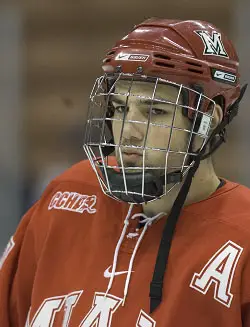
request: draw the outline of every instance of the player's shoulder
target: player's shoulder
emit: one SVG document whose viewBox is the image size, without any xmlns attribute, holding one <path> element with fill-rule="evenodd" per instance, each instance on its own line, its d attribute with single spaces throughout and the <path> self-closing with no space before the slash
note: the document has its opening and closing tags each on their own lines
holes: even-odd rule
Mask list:
<svg viewBox="0 0 250 327">
<path fill-rule="evenodd" d="M 214 193 L 211 196 L 211 197 L 207 199 L 211 201 L 214 203 L 218 204 L 218 208 L 220 203 L 221 205 L 222 203 L 222 209 L 223 207 L 225 211 L 232 212 L 238 212 L 248 210 L 250 210 L 250 188 L 239 183 L 234 182 L 226 179 L 224 177 L 224 185 L 221 187 Z"/>
<path fill-rule="evenodd" d="M 66 170 L 61 174 L 54 179 L 53 182 L 58 183 L 75 183 L 86 184 L 95 186 L 98 185 L 98 182 L 95 174 L 88 160 L 83 160 L 75 164 Z"/>
<path fill-rule="evenodd" d="M 90 216 L 91 216 L 93 222 L 93 217 L 100 220 L 101 212 L 101 208 L 106 205 L 105 198 L 94 172 L 89 162 L 85 160 L 74 165 L 52 180 L 44 191 L 41 197 L 38 201 L 37 209 L 31 219 L 30 223 L 30 227 L 35 236 L 36 242 L 36 251 L 40 252 L 45 245 L 48 235 L 53 238 L 57 235 L 59 230 L 72 228 L 73 230 L 78 223 L 83 230 L 88 227 L 90 219 L 83 219 Z"/>
<path fill-rule="evenodd" d="M 246 186 L 238 183 L 230 182 L 229 181 L 226 183 L 230 184 L 232 192 L 229 194 L 229 198 L 231 203 L 232 208 L 235 208 L 236 210 L 245 211 L 245 209 L 250 210 L 250 188 L 249 188 Z"/>
<path fill-rule="evenodd" d="M 231 228 L 238 228 L 242 230 L 248 231 L 248 235 L 250 232 L 250 189 L 247 187 L 238 183 L 233 182 L 223 178 L 225 183 L 222 187 L 221 187 L 208 198 L 200 202 L 192 204 L 184 210 L 190 214 L 195 215 L 202 221 L 203 220 L 208 222 L 213 220 L 215 222 L 222 223 Z"/>
<path fill-rule="evenodd" d="M 232 226 L 240 229 L 245 232 L 249 235 L 250 233 L 250 188 L 241 184 L 227 181 L 227 185 L 221 195 L 221 207 L 219 203 L 217 209 L 220 209 L 221 219 L 226 223 Z"/>
<path fill-rule="evenodd" d="M 56 192 L 75 192 L 81 194 L 100 193 L 101 191 L 97 178 L 88 160 L 83 160 L 73 165 L 62 173 L 56 177 L 49 183 L 42 196 L 42 198 L 47 198 L 52 196 Z"/>
</svg>

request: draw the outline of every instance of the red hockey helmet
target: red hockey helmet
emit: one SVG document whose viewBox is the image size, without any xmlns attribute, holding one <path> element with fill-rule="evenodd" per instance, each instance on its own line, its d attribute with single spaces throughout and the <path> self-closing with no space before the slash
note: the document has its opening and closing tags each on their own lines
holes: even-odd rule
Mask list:
<svg viewBox="0 0 250 327">
<path fill-rule="evenodd" d="M 149 76 L 157 76 L 189 87 L 194 88 L 198 85 L 202 89 L 202 93 L 211 99 L 218 99 L 220 96 L 220 102 L 225 112 L 229 106 L 239 97 L 240 92 L 238 64 L 238 57 L 232 43 L 218 28 L 207 22 L 189 20 L 185 21 L 151 18 L 138 25 L 127 35 L 119 41 L 116 44 L 107 54 L 104 63 L 103 68 L 105 72 L 112 72 L 119 69 L 124 73 L 142 73 Z M 205 112 L 209 106 L 209 101 L 205 101 L 201 110 Z M 192 107 L 195 100 L 190 92 L 189 102 L 189 106 Z"/>
</svg>

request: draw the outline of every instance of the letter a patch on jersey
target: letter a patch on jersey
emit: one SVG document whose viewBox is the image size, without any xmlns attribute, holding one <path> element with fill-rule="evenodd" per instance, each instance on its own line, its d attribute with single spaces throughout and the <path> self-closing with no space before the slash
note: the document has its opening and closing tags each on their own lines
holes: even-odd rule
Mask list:
<svg viewBox="0 0 250 327">
<path fill-rule="evenodd" d="M 205 47 L 203 53 L 205 55 L 212 55 L 227 58 L 229 58 L 222 41 L 221 38 L 221 34 L 213 30 L 211 35 L 206 31 L 201 31 L 203 30 L 200 31 L 195 31 L 195 32 L 202 40 Z"/>
<path fill-rule="evenodd" d="M 233 295 L 230 291 L 236 267 L 242 252 L 243 248 L 231 241 L 229 241 L 219 249 L 207 263 L 201 271 L 200 273 L 195 273 L 189 286 L 203 294 L 206 294 L 210 288 L 210 287 L 214 287 L 214 299 L 229 308 L 233 299 Z"/>
</svg>

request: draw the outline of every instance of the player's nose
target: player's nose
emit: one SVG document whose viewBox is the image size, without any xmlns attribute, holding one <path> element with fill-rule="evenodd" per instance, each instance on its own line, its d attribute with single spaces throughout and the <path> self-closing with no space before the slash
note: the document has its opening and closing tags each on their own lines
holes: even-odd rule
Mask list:
<svg viewBox="0 0 250 327">
<path fill-rule="evenodd" d="M 124 126 L 122 133 L 122 138 L 129 139 L 133 138 L 139 140 L 137 141 L 142 141 L 144 138 L 144 136 L 146 128 L 146 123 L 145 118 L 136 105 L 131 104 L 128 109 L 127 112 L 125 119 Z"/>
</svg>

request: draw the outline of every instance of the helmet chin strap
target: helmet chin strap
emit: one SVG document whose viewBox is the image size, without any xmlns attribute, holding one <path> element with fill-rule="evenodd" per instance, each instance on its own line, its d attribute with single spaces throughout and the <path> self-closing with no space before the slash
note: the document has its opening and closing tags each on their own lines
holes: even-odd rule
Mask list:
<svg viewBox="0 0 250 327">
<path fill-rule="evenodd" d="M 139 204 L 143 203 L 148 202 L 163 195 L 165 182 L 165 175 L 161 176 L 157 176 L 153 174 L 150 170 L 145 170 L 144 175 L 140 172 L 126 173 L 125 180 L 122 172 L 118 172 L 111 168 L 105 168 L 100 168 L 102 173 L 103 177 L 106 181 L 107 185 L 109 184 L 111 190 L 114 190 L 113 194 L 122 201 L 127 202 L 131 202 Z M 182 181 L 183 175 L 180 171 L 176 171 L 167 174 L 166 179 L 167 184 L 177 183 Z M 142 195 L 142 182 L 144 179 L 144 191 Z M 125 186 L 125 181 L 126 183 L 126 189 Z"/>
</svg>

